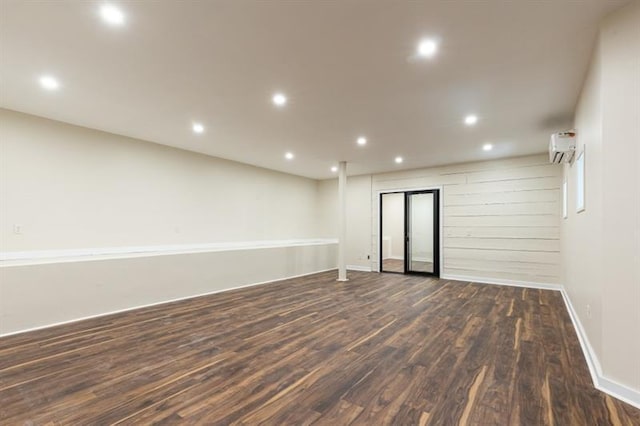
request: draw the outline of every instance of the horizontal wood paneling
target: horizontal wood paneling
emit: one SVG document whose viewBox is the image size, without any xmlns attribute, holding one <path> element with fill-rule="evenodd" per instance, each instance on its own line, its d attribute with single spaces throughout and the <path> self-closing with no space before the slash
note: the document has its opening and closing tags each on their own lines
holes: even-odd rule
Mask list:
<svg viewBox="0 0 640 426">
<path fill-rule="evenodd" d="M 560 266 L 546 263 L 512 261 L 490 260 L 484 259 L 480 260 L 476 259 L 452 258 L 447 260 L 449 269 L 471 269 L 488 273 L 492 272 L 499 269 L 505 272 L 511 272 L 518 273 L 529 272 L 543 274 L 547 274 L 551 273 L 556 274 L 560 272 Z"/>
<path fill-rule="evenodd" d="M 446 248 L 466 248 L 489 249 L 514 251 L 512 250 L 529 251 L 559 252 L 560 248 L 558 239 L 537 239 L 523 238 L 519 239 L 491 238 L 465 238 L 451 237 L 447 239 Z"/>
<path fill-rule="evenodd" d="M 502 182 L 510 180 L 536 179 L 543 177 L 555 177 L 557 173 L 552 165 L 538 165 L 534 166 L 527 166 L 514 168 L 500 169 L 488 171 L 467 173 L 467 183 L 494 182 Z"/>
<path fill-rule="evenodd" d="M 555 190 L 559 190 L 560 186 L 560 175 L 557 177 L 546 177 L 523 179 L 508 180 L 500 182 L 487 182 L 447 186 L 447 195 L 462 194 L 498 193 L 505 192 L 516 192 L 548 189 Z M 553 165 L 548 166 L 553 168 Z"/>
<path fill-rule="evenodd" d="M 545 154 L 518 158 L 399 172 L 373 176 L 373 196 L 377 197 L 378 191 L 438 186 L 442 186 L 443 222 L 443 274 L 547 283 L 559 283 L 560 268 L 559 263 L 560 239 L 559 232 L 561 209 L 561 168 L 548 163 Z M 377 237 L 377 219 L 371 234 Z"/>
<path fill-rule="evenodd" d="M 407 179 L 398 179 L 379 182 L 377 186 L 378 190 L 383 190 L 406 189 L 427 187 L 446 184 L 444 185 L 465 184 L 465 177 L 462 175 L 444 175 L 442 176 L 432 176 L 418 177 Z"/>
<path fill-rule="evenodd" d="M 560 235 L 560 227 L 502 227 L 498 226 L 494 227 L 454 227 L 446 226 L 444 229 L 444 235 L 448 237 L 461 237 L 484 238 L 513 238 L 518 239 L 523 238 L 536 239 L 541 238 L 546 239 L 550 238 L 554 239 L 558 239 Z"/>
<path fill-rule="evenodd" d="M 542 227 L 559 226 L 557 215 L 545 214 L 539 215 L 530 215 L 476 216 L 445 216 L 444 221 L 444 226 L 461 226 L 465 227 L 472 226 L 477 226 L 494 227 L 498 226 L 511 227 Z"/>
<path fill-rule="evenodd" d="M 490 260 L 506 262 L 511 262 L 515 261 L 523 263 L 544 263 L 552 265 L 558 265 L 557 254 L 553 252 L 546 252 L 540 251 L 534 252 L 514 250 L 502 250 L 462 248 L 450 248 L 444 247 L 445 263 L 446 265 L 446 259 L 451 259 L 455 258 L 459 259 Z"/>
<path fill-rule="evenodd" d="M 539 273 L 531 271 L 516 272 L 508 271 L 495 271 L 497 270 L 486 271 L 479 269 L 474 269 L 470 268 L 464 269 L 453 268 L 449 267 L 447 270 L 447 274 L 454 276 L 467 276 L 479 279 L 491 279 L 508 280 L 530 282 L 538 282 L 542 283 L 551 282 L 556 279 L 557 275 L 553 273 Z"/>
<path fill-rule="evenodd" d="M 559 213 L 559 203 L 555 201 L 551 202 L 543 201 L 534 201 L 532 202 L 506 203 L 500 204 L 467 205 L 459 206 L 445 206 L 444 211 L 446 216 L 484 216 L 489 215 L 493 216 L 518 215 L 544 214 L 555 215 Z"/>
<path fill-rule="evenodd" d="M 517 191 L 505 192 L 495 192 L 467 194 L 448 194 L 445 200 L 445 206 L 464 205 L 483 205 L 506 204 L 541 202 L 559 202 L 561 198 L 560 190 L 551 189 L 542 189 L 540 190 Z"/>
</svg>

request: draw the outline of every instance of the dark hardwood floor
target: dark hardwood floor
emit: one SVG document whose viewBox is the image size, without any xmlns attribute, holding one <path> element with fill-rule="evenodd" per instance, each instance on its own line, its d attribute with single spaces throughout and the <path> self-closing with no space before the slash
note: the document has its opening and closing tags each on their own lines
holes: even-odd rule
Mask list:
<svg viewBox="0 0 640 426">
<path fill-rule="evenodd" d="M 559 292 L 457 282 L 391 274 L 350 273 L 350 282 L 337 283 L 335 271 L 147 308 L 0 339 L 0 424 L 57 424 L 82 425 L 171 423 L 202 424 L 270 424 L 457 425 L 575 425 L 640 424 L 640 411 L 594 389 L 572 325 Z"/>
</svg>

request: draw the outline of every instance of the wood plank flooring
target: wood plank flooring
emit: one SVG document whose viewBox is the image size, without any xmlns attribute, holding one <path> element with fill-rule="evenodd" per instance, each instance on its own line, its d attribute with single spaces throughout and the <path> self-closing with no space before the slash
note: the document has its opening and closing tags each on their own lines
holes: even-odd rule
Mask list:
<svg viewBox="0 0 640 426">
<path fill-rule="evenodd" d="M 640 425 L 640 411 L 594 389 L 572 325 L 559 292 L 474 284 L 401 275 L 351 272 L 349 282 L 335 282 L 335 271 L 291 280 L 166 304 L 0 339 L 0 425 L 64 424 L 81 425 L 176 423 L 190 424 L 447 425 Z"/>
</svg>

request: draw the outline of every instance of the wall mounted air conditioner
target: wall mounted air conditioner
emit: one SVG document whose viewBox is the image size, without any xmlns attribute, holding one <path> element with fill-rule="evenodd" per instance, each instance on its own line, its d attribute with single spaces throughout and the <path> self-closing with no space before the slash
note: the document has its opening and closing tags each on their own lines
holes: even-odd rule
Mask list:
<svg viewBox="0 0 640 426">
<path fill-rule="evenodd" d="M 574 156 L 576 148 L 576 132 L 572 130 L 552 134 L 549 146 L 549 156 L 550 162 L 555 164 L 570 163 Z"/>
</svg>

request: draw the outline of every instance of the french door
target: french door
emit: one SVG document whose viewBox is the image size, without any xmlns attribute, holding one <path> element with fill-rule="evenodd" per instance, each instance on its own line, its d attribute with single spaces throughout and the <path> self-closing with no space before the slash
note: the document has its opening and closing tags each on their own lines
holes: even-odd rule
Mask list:
<svg viewBox="0 0 640 426">
<path fill-rule="evenodd" d="M 409 191 L 390 193 L 380 194 L 380 271 L 385 272 L 439 276 L 439 245 L 439 190 L 429 190 Z"/>
</svg>

